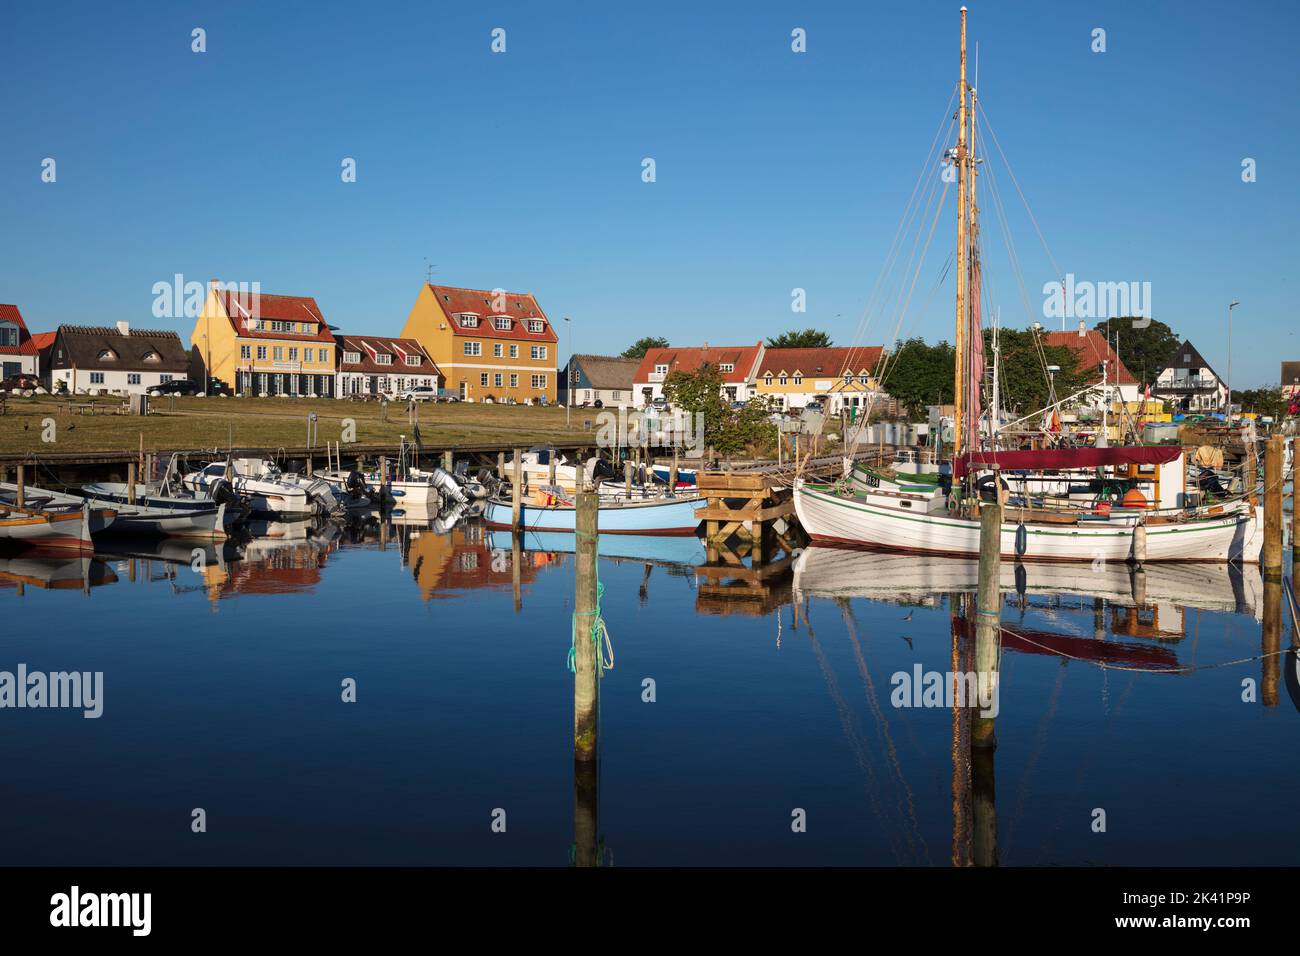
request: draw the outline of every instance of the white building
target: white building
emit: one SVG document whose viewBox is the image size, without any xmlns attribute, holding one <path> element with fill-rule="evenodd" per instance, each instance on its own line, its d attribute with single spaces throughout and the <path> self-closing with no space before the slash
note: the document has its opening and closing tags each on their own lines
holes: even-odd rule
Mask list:
<svg viewBox="0 0 1300 956">
<path fill-rule="evenodd" d="M 7 304 L 0 304 L 0 380 L 20 375 L 37 375 L 39 371 L 37 351 L 17 305 Z"/>
<path fill-rule="evenodd" d="M 187 379 L 190 366 L 189 354 L 174 331 L 132 330 L 126 321 L 119 321 L 115 328 L 62 325 L 57 330 L 49 352 L 51 391 L 58 392 L 61 386 L 70 394 L 139 394 L 175 379 Z"/>
<path fill-rule="evenodd" d="M 335 395 L 340 399 L 355 395 L 390 395 L 414 388 L 427 387 L 437 390 L 442 384 L 439 368 L 416 339 L 358 335 L 336 335 L 338 367 Z"/>
<path fill-rule="evenodd" d="M 1154 382 L 1152 389 L 1153 395 L 1170 403 L 1176 413 L 1201 413 L 1226 410 L 1228 402 L 1228 388 L 1189 340 L 1185 340 L 1168 360 Z"/>
</svg>

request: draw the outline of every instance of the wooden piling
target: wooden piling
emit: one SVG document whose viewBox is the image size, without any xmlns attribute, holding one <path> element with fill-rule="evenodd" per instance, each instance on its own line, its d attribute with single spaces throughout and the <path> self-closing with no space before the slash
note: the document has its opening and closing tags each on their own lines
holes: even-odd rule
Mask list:
<svg viewBox="0 0 1300 956">
<path fill-rule="evenodd" d="M 443 464 L 442 465 L 443 469 L 449 473 L 453 473 L 454 467 L 453 452 L 449 449 L 443 452 L 442 460 Z"/>
<path fill-rule="evenodd" d="M 133 461 L 128 463 L 127 470 L 127 504 L 135 504 L 136 500 L 137 470 L 137 463 Z"/>
<path fill-rule="evenodd" d="M 1282 530 L 1282 509 L 1284 438 L 1278 434 L 1268 440 L 1265 447 L 1264 472 L 1264 536 L 1261 563 L 1264 577 L 1280 579 L 1283 565 Z"/>
<path fill-rule="evenodd" d="M 1249 504 L 1252 508 L 1258 505 L 1258 455 L 1256 442 L 1252 436 L 1245 439 L 1245 459 L 1243 477 L 1243 488 Z"/>
<path fill-rule="evenodd" d="M 21 463 L 16 466 L 17 475 L 16 480 L 16 505 L 21 508 L 25 506 L 25 488 L 26 466 Z"/>
<path fill-rule="evenodd" d="M 972 834 L 972 861 L 975 867 L 995 867 L 999 865 L 995 792 L 995 750 L 989 747 L 977 745 L 972 738 L 971 756 Z"/>
<path fill-rule="evenodd" d="M 1261 664 L 1262 668 L 1260 694 L 1260 702 L 1267 707 L 1276 707 L 1280 698 L 1279 691 L 1282 659 L 1281 654 L 1283 586 L 1280 575 L 1274 576 L 1265 575 L 1263 583 L 1264 597 L 1262 628 Z"/>
<path fill-rule="evenodd" d="M 669 495 L 675 495 L 678 481 L 679 461 L 679 449 L 674 445 L 671 465 L 669 475 Z"/>
<path fill-rule="evenodd" d="M 624 462 L 625 493 L 627 498 L 631 499 L 634 466 L 631 457 Z"/>
<path fill-rule="evenodd" d="M 522 608 L 521 575 L 522 555 L 522 534 L 517 528 L 512 533 L 512 584 L 513 606 L 516 613 L 520 612 Z"/>
<path fill-rule="evenodd" d="M 504 452 L 498 452 L 497 459 L 497 475 L 499 479 L 505 480 L 508 478 L 505 467 L 505 456 Z"/>
<path fill-rule="evenodd" d="M 556 459 L 556 455 L 553 450 L 549 456 L 548 483 L 553 488 L 556 484 L 556 470 L 557 466 Z M 576 485 L 576 476 L 575 479 L 575 491 L 577 490 Z"/>
<path fill-rule="evenodd" d="M 977 688 L 981 696 L 988 694 L 993 702 L 997 701 L 1001 603 L 999 584 L 1000 570 L 1001 535 L 1003 510 L 998 503 L 985 503 L 980 510 L 980 552 L 978 570 L 978 607 L 976 617 L 975 671 L 977 676 Z M 983 708 L 973 717 L 971 737 L 973 748 L 991 749 L 996 747 L 993 716 L 983 716 Z M 968 706 L 978 706 L 980 701 L 968 702 Z M 996 710 L 996 702 L 991 706 Z"/>
<path fill-rule="evenodd" d="M 598 727 L 597 722 L 599 669 L 596 655 L 599 651 L 592 636 L 592 628 L 598 619 L 597 588 L 598 497 L 595 492 L 584 492 L 576 496 L 576 526 L 575 595 L 573 633 L 574 659 L 574 756 L 576 764 L 594 764 L 597 756 Z"/>
<path fill-rule="evenodd" d="M 517 447 L 514 451 L 512 486 L 512 528 L 517 529 L 521 528 L 522 506 L 522 488 L 523 482 L 522 459 L 522 450 Z"/>
</svg>

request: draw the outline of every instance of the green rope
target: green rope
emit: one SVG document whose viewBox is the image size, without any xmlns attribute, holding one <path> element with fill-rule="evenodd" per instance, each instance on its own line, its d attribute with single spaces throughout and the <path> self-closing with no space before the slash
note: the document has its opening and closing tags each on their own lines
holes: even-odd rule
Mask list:
<svg viewBox="0 0 1300 956">
<path fill-rule="evenodd" d="M 613 669 L 614 664 L 612 648 L 607 627 L 601 615 L 601 602 L 604 592 L 604 584 L 598 581 L 596 603 L 594 610 L 581 612 L 575 611 L 573 617 L 571 643 L 567 659 L 568 670 L 576 675 L 576 652 L 579 629 L 579 616 L 592 618 L 588 628 L 594 647 L 599 676 L 603 678 L 605 671 Z M 609 651 L 607 662 L 604 652 L 605 648 Z M 602 638 L 605 645 L 602 649 Z"/>
</svg>

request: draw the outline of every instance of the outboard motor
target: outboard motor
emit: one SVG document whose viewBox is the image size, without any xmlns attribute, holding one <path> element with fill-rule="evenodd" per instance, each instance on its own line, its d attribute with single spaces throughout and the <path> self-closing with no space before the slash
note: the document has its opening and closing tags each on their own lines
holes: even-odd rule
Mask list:
<svg viewBox="0 0 1300 956">
<path fill-rule="evenodd" d="M 345 484 L 348 494 L 354 498 L 365 497 L 369 495 L 369 489 L 364 477 L 360 472 L 354 470 L 348 473 Z"/>
<path fill-rule="evenodd" d="M 217 504 L 225 504 L 227 515 L 239 515 L 240 520 L 246 518 L 250 510 L 232 486 L 230 482 L 224 478 L 217 478 L 207 487 L 208 497 Z"/>
<path fill-rule="evenodd" d="M 465 504 L 467 499 L 456 480 L 448 473 L 440 467 L 435 467 L 432 473 L 432 484 L 447 498 L 459 504 Z"/>
</svg>

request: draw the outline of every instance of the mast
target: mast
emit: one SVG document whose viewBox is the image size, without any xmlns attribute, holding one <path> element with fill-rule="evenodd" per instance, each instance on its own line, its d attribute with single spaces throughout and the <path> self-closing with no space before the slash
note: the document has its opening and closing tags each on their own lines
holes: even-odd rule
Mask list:
<svg viewBox="0 0 1300 956">
<path fill-rule="evenodd" d="M 966 60 L 966 9 L 964 5 L 961 9 L 960 48 L 960 63 L 958 127 L 958 140 L 955 157 L 958 176 L 958 200 L 955 361 L 954 404 L 955 408 L 953 456 L 954 462 L 963 451 L 964 425 L 963 419 L 966 334 L 966 287 L 968 266 L 966 229 L 967 173 L 966 139 L 967 133 L 966 105 L 967 101 Z"/>
</svg>

